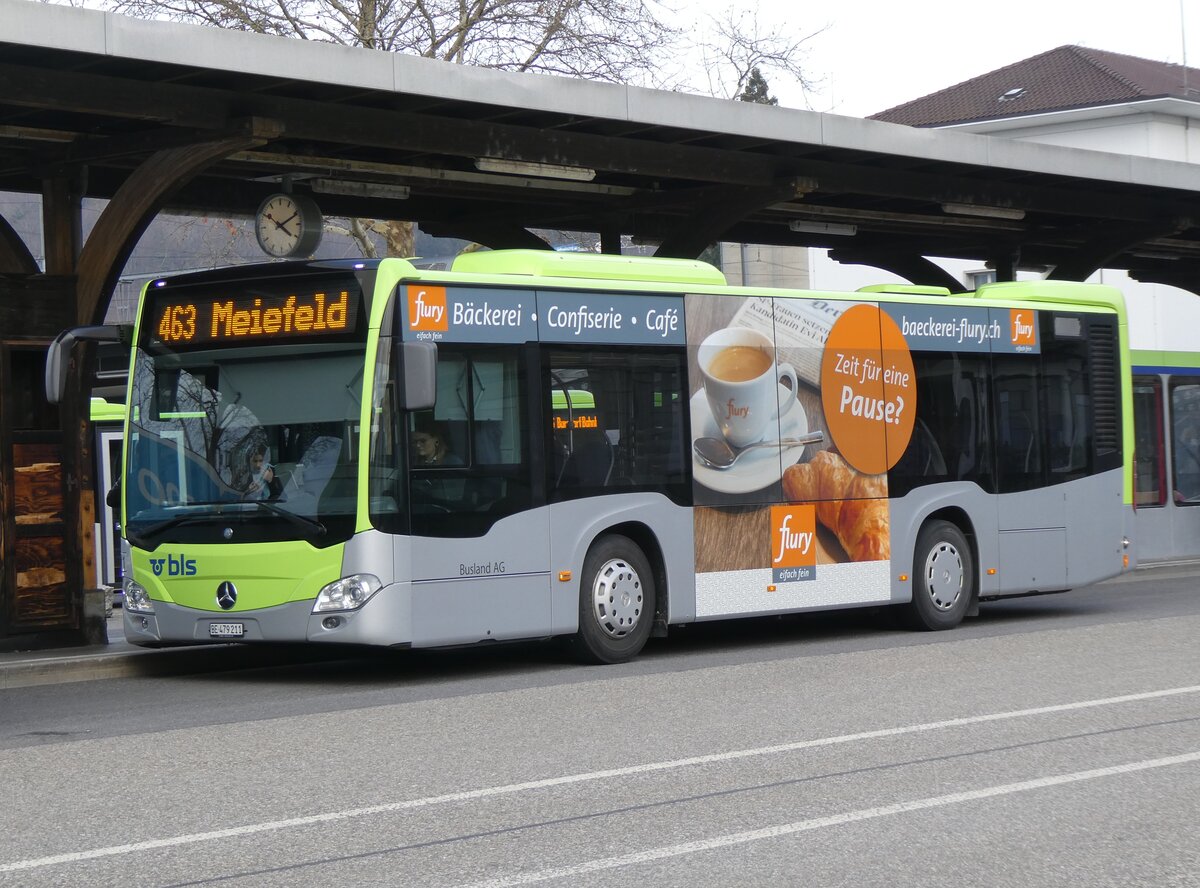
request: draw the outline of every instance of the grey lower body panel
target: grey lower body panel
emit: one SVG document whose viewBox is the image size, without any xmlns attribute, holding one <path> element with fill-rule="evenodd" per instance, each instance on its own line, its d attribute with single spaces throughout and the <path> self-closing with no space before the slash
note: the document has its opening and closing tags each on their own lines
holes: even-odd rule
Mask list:
<svg viewBox="0 0 1200 888">
<path fill-rule="evenodd" d="M 134 644 L 150 646 L 158 645 L 241 642 L 248 643 L 319 643 L 392 646 L 409 644 L 412 638 L 408 628 L 408 584 L 392 584 L 383 588 L 358 610 L 312 614 L 313 601 L 300 601 L 269 608 L 234 612 L 204 611 L 156 601 L 154 613 L 145 615 L 126 610 L 123 617 L 126 640 Z M 241 626 L 241 634 L 213 634 L 214 623 L 218 626 Z"/>
</svg>

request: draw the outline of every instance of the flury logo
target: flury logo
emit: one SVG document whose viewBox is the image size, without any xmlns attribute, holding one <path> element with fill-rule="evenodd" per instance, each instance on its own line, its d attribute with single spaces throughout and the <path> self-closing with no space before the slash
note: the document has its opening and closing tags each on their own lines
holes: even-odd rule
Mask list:
<svg viewBox="0 0 1200 888">
<path fill-rule="evenodd" d="M 444 332 L 448 330 L 447 298 L 445 288 L 434 286 L 409 286 L 408 291 L 408 322 L 410 329 L 420 332 L 427 331 L 439 331 Z"/>
<path fill-rule="evenodd" d="M 1032 346 L 1036 344 L 1034 319 L 1036 314 L 1025 310 L 1011 309 L 1010 314 L 1010 331 L 1012 344 L 1019 346 L 1023 345 Z"/>
<path fill-rule="evenodd" d="M 815 524 L 815 506 L 811 504 L 801 505 L 775 506 L 771 508 L 772 547 L 771 552 L 773 568 L 803 567 L 816 565 Z"/>
<path fill-rule="evenodd" d="M 726 406 L 726 418 L 744 417 L 748 416 L 750 409 L 748 405 L 744 406 L 738 406 L 733 399 L 729 399 Z"/>
<path fill-rule="evenodd" d="M 195 559 L 187 558 L 184 554 L 177 556 L 169 555 L 165 558 L 150 559 L 150 564 L 155 576 L 162 576 L 166 572 L 167 577 L 194 576 L 198 573 Z"/>
</svg>

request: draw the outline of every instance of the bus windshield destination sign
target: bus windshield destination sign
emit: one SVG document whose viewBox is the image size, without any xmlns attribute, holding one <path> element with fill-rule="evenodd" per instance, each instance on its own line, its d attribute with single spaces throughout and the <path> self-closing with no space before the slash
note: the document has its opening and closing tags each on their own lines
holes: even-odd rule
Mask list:
<svg viewBox="0 0 1200 888">
<path fill-rule="evenodd" d="M 157 344 L 177 346 L 195 346 L 219 343 L 241 344 L 342 338 L 356 330 L 360 299 L 357 288 L 323 286 L 238 297 L 192 293 L 164 295 L 157 300 L 149 319 L 152 324 L 147 336 Z"/>
</svg>

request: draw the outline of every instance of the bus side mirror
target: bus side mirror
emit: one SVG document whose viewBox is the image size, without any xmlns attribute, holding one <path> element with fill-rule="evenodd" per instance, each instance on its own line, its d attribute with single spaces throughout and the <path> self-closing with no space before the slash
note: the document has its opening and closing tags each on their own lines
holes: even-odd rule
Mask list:
<svg viewBox="0 0 1200 888">
<path fill-rule="evenodd" d="M 131 329 L 121 325 L 103 325 L 72 328 L 63 331 L 52 341 L 47 354 L 45 373 L 45 391 L 48 402 L 55 404 L 60 403 L 64 395 L 72 348 L 78 341 L 105 342 L 121 342 L 129 346 L 132 342 Z"/>
<path fill-rule="evenodd" d="M 437 392 L 437 347 L 435 343 L 424 341 L 406 341 L 401 344 L 401 358 L 403 378 L 400 408 L 408 410 L 421 410 L 433 408 Z"/>
</svg>

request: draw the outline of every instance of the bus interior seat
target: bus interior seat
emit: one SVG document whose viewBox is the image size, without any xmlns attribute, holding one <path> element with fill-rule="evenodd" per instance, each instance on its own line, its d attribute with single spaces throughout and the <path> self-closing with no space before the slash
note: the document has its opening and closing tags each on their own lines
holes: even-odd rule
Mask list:
<svg viewBox="0 0 1200 888">
<path fill-rule="evenodd" d="M 559 486 L 569 486 L 592 487 L 605 486 L 610 482 L 615 460 L 614 449 L 605 436 L 591 436 L 577 444 L 574 450 L 567 456 L 559 477 Z"/>
<path fill-rule="evenodd" d="M 894 468 L 897 473 L 906 478 L 920 478 L 943 477 L 946 473 L 946 464 L 940 447 L 924 419 L 917 418 L 908 445 Z"/>
<path fill-rule="evenodd" d="M 1010 472 L 1029 474 L 1040 471 L 1041 465 L 1040 449 L 1038 439 L 1038 430 L 1031 416 L 1023 411 L 1014 414 L 1011 424 L 1007 450 L 1007 467 Z"/>
<path fill-rule="evenodd" d="M 354 465 L 344 462 L 338 462 L 328 480 L 317 497 L 320 512 L 353 512 L 357 495 L 358 474 Z"/>
<path fill-rule="evenodd" d="M 918 418 L 915 424 L 914 434 L 920 436 L 922 452 L 922 473 L 926 476 L 944 476 L 946 472 L 946 463 L 940 448 L 934 436 L 926 423 L 923 419 Z"/>
<path fill-rule="evenodd" d="M 1029 448 L 1032 446 L 1033 430 L 1032 422 L 1028 414 L 1022 411 L 1011 412 L 1007 423 L 1001 423 L 1002 435 L 1000 442 L 1003 468 L 1009 475 L 1028 471 L 1027 466 Z"/>
<path fill-rule="evenodd" d="M 307 492 L 318 498 L 329 482 L 338 464 L 342 449 L 343 441 L 337 437 L 325 435 L 315 438 L 305 451 L 297 465 L 303 465 L 302 473 L 293 473 L 292 480 L 296 481 L 296 493 Z"/>
</svg>

